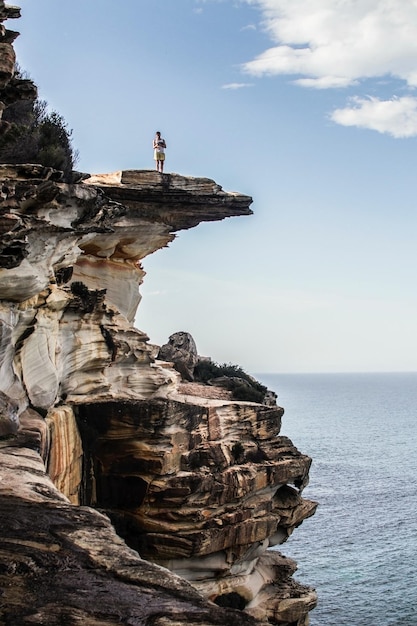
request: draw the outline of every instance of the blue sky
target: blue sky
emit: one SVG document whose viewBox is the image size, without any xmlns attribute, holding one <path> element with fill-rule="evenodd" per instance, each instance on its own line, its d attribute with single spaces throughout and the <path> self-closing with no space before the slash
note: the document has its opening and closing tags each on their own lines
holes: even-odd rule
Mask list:
<svg viewBox="0 0 417 626">
<path fill-rule="evenodd" d="M 8 22 L 8 27 L 22 32 L 15 45 L 19 62 L 40 87 L 40 96 L 66 118 L 81 156 L 77 168 L 92 173 L 154 168 L 151 144 L 155 130 L 160 129 L 168 144 L 166 171 L 215 179 L 224 189 L 252 195 L 254 216 L 231 219 L 180 233 L 170 247 L 144 260 L 146 275 L 136 323 L 156 343 L 164 343 L 172 332 L 186 330 L 194 336 L 199 352 L 219 362 L 238 363 L 250 372 L 417 371 L 417 298 L 415 284 L 417 227 L 415 167 L 417 143 L 417 4 L 412 0 L 155 0 L 94 1 L 21 0 L 22 19 Z"/>
</svg>

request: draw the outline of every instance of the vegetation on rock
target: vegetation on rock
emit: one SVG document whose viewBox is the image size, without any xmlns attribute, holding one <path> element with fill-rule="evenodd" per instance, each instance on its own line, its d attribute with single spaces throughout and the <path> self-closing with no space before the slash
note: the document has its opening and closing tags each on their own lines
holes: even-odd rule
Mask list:
<svg viewBox="0 0 417 626">
<path fill-rule="evenodd" d="M 219 364 L 208 359 L 199 361 L 194 370 L 194 377 L 195 381 L 206 383 L 210 381 L 216 384 L 215 380 L 226 377 L 230 380 L 230 389 L 234 398 L 238 400 L 262 403 L 268 390 L 267 387 L 260 383 L 250 375 L 245 372 L 240 366 L 229 363 Z"/>
<path fill-rule="evenodd" d="M 2 135 L 0 145 L 0 163 L 37 163 L 63 171 L 65 180 L 70 180 L 72 171 L 78 158 L 78 152 L 73 149 L 72 142 L 72 131 L 68 127 L 62 115 L 55 111 L 49 112 L 47 101 L 37 98 L 33 100 L 23 100 L 10 104 L 3 112 L 2 120 L 8 123 L 7 132 Z M 22 71 L 17 70 L 14 77 L 23 77 Z"/>
</svg>

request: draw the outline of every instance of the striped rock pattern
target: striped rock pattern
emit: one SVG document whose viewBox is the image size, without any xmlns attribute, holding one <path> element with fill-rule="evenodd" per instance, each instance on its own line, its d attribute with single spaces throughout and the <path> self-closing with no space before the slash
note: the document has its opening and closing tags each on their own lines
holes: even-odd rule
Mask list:
<svg viewBox="0 0 417 626">
<path fill-rule="evenodd" d="M 216 397 L 202 385 L 184 384 L 172 363 L 156 360 L 157 349 L 145 333 L 132 325 L 141 298 L 139 290 L 145 274 L 141 262 L 148 255 L 174 241 L 175 233 L 203 222 L 250 214 L 251 197 L 227 191 L 210 179 L 136 170 L 93 176 L 74 173 L 72 184 L 64 183 L 60 172 L 37 164 L 1 165 L 0 172 L 0 585 L 1 596 L 0 621 L 6 624 L 153 624 L 157 626 L 280 624 L 284 626 L 305 626 L 316 601 L 315 591 L 294 582 L 295 563 L 271 548 L 284 542 L 302 521 L 313 514 L 317 504 L 302 497 L 311 463 L 281 432 L 282 408 L 232 400 L 224 391 Z M 19 17 L 20 10 L 0 2 L 0 132 L 8 132 L 1 113 L 13 101 L 37 96 L 32 82 L 15 79 L 14 33 L 3 26 L 5 19 Z"/>
</svg>

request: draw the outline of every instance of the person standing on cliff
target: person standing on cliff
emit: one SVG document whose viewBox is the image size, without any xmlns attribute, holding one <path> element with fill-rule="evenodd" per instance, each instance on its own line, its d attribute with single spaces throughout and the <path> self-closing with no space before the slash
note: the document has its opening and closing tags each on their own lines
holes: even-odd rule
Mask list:
<svg viewBox="0 0 417 626">
<path fill-rule="evenodd" d="M 158 130 L 153 141 L 154 157 L 155 162 L 156 166 L 156 170 L 163 174 L 165 156 L 166 142 L 162 137 L 161 139 L 161 134 Z"/>
</svg>

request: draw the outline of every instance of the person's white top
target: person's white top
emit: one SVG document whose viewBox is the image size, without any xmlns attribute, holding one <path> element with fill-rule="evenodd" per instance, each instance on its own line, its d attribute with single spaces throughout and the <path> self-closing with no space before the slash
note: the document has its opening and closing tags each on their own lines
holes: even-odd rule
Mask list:
<svg viewBox="0 0 417 626">
<path fill-rule="evenodd" d="M 156 138 L 154 141 L 154 146 L 157 152 L 164 153 L 165 147 L 165 142 L 162 138 L 158 140 Z"/>
</svg>

